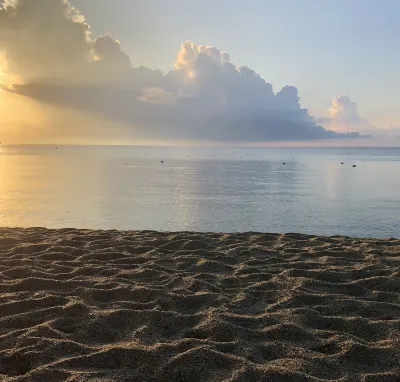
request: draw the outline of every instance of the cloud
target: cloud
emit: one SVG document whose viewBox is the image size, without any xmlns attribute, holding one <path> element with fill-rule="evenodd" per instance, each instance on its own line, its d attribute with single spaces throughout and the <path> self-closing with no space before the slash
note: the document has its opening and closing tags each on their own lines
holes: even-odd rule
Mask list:
<svg viewBox="0 0 400 382">
<path fill-rule="evenodd" d="M 77 9 L 73 7 L 66 1 L 42 0 L 0 0 L 0 50 L 5 51 L 9 68 L 16 74 L 20 75 L 27 81 L 44 77 L 59 77 L 66 74 L 67 69 L 81 65 L 90 55 L 91 48 L 89 26 L 84 22 L 84 18 Z"/>
<path fill-rule="evenodd" d="M 129 56 L 122 50 L 120 42 L 117 40 L 115 40 L 108 35 L 104 35 L 100 37 L 95 39 L 93 43 L 93 50 L 98 60 L 102 61 L 107 64 L 113 66 L 116 70 L 121 69 L 130 68 L 131 64 Z"/>
<path fill-rule="evenodd" d="M 154 87 L 156 88 L 145 88 L 142 90 L 143 94 L 136 98 L 140 101 L 142 101 L 148 103 L 157 104 L 172 105 L 177 103 L 177 95 L 171 92 L 164 90 L 165 89 Z"/>
<path fill-rule="evenodd" d="M 349 124 L 354 124 L 367 123 L 359 116 L 356 103 L 351 100 L 347 95 L 333 97 L 332 102 L 332 106 L 329 111 L 332 121 Z"/>
<path fill-rule="evenodd" d="M 84 16 L 66 0 L 0 0 L 0 51 L 4 52 L 9 72 L 22 78 L 10 91 L 27 96 L 44 103 L 57 105 L 110 118 L 132 126 L 134 130 L 142 135 L 168 139 L 186 139 L 228 141 L 306 140 L 315 139 L 344 138 L 348 135 L 327 130 L 320 126 L 300 104 L 298 88 L 287 85 L 275 93 L 272 86 L 248 66 L 238 66 L 231 62 L 229 54 L 211 46 L 198 45 L 192 41 L 186 41 L 181 44 L 172 70 L 165 74 L 160 71 L 142 67 L 133 69 L 129 56 L 123 51 L 120 42 L 107 35 L 94 38 Z M 334 118 L 354 118 L 354 108 L 348 100 L 339 97 L 335 105 Z"/>
<path fill-rule="evenodd" d="M 120 78 L 123 71 L 130 67 L 130 61 L 128 55 L 122 51 L 120 42 L 107 35 L 92 39 L 90 27 L 85 21 L 84 16 L 66 0 L 0 0 L 0 52 L 3 52 L 10 75 L 20 78 L 23 83 L 109 83 Z"/>
<path fill-rule="evenodd" d="M 329 118 L 317 118 L 315 119 L 317 123 L 321 123 L 325 128 L 336 131 L 350 134 L 352 131 L 356 130 L 365 135 L 377 137 L 393 137 L 400 132 L 400 128 L 398 126 L 388 125 L 381 127 L 371 125 L 368 121 L 360 116 L 358 110 L 356 102 L 346 95 L 332 97 L 332 106 L 327 110 L 330 116 Z"/>
<path fill-rule="evenodd" d="M 175 62 L 174 65 L 175 69 L 182 70 L 188 74 L 193 73 L 195 74 L 196 69 L 198 69 L 198 60 L 199 56 L 204 56 L 216 64 L 222 65 L 225 63 L 230 64 L 230 58 L 228 53 L 220 51 L 214 47 L 202 45 L 197 45 L 189 40 L 182 43 Z"/>
<path fill-rule="evenodd" d="M 363 128 L 370 127 L 369 123 L 365 120 L 360 117 L 358 113 L 357 105 L 350 97 L 346 95 L 332 97 L 331 107 L 327 110 L 330 116 L 329 118 L 323 117 L 319 117 L 315 118 L 315 121 L 336 131 L 346 131 L 359 127 Z"/>
</svg>

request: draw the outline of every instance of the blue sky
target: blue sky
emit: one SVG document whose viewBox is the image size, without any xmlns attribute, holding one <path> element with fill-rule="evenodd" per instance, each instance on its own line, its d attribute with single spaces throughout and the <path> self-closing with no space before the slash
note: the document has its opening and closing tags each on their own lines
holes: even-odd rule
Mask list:
<svg viewBox="0 0 400 382">
<path fill-rule="evenodd" d="M 199 44 L 212 45 L 229 53 L 234 64 L 249 66 L 274 86 L 275 91 L 288 84 L 299 87 L 302 105 L 309 109 L 312 115 L 326 116 L 332 97 L 347 93 L 357 104 L 360 115 L 374 125 L 400 125 L 399 98 L 397 92 L 400 87 L 400 51 L 399 47 L 400 25 L 400 2 L 393 0 L 374 1 L 370 0 L 254 0 L 250 1 L 224 0 L 215 1 L 153 0 L 144 1 L 124 0 L 71 0 L 80 9 L 91 26 L 94 35 L 110 34 L 121 41 L 123 49 L 130 55 L 133 65 L 143 65 L 165 71 L 171 69 L 181 42 L 190 39 Z"/>
</svg>

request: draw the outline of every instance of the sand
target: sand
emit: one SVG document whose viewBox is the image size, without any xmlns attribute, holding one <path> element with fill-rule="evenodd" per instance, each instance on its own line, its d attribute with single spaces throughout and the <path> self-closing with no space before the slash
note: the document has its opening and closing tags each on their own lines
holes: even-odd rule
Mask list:
<svg viewBox="0 0 400 382">
<path fill-rule="evenodd" d="M 18 229 L 1 228 L 0 233 L 0 381 L 323 381 L 400 381 L 400 240 L 357 239 L 346 237 L 322 237 L 297 234 L 269 234 L 253 233 L 231 234 L 203 233 L 165 233 L 146 231 L 47 230 L 42 228 Z"/>
</svg>

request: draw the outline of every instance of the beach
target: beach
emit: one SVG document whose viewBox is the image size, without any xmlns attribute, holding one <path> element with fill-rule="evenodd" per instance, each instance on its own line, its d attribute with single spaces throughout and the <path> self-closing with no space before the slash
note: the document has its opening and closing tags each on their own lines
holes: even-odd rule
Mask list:
<svg viewBox="0 0 400 382">
<path fill-rule="evenodd" d="M 293 233 L 281 234 L 249 232 L 228 234 L 212 233 L 21 228 L 0 228 L 0 381 L 313 381 L 400 381 L 400 239 L 369 239 L 338 236 L 313 236 Z"/>
</svg>

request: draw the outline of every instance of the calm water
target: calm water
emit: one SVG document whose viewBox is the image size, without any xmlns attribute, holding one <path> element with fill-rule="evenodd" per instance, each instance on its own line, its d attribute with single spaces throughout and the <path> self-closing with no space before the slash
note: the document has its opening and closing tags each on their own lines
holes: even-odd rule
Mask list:
<svg viewBox="0 0 400 382">
<path fill-rule="evenodd" d="M 400 149 L 344 148 L 340 149 L 272 148 L 231 149 L 225 148 L 184 148 L 108 147 L 2 146 L 0 150 L 0 226 L 43 226 L 51 228 L 72 227 L 85 228 L 220 231 L 246 231 L 295 232 L 319 234 L 343 234 L 353 236 L 400 237 Z"/>
</svg>

